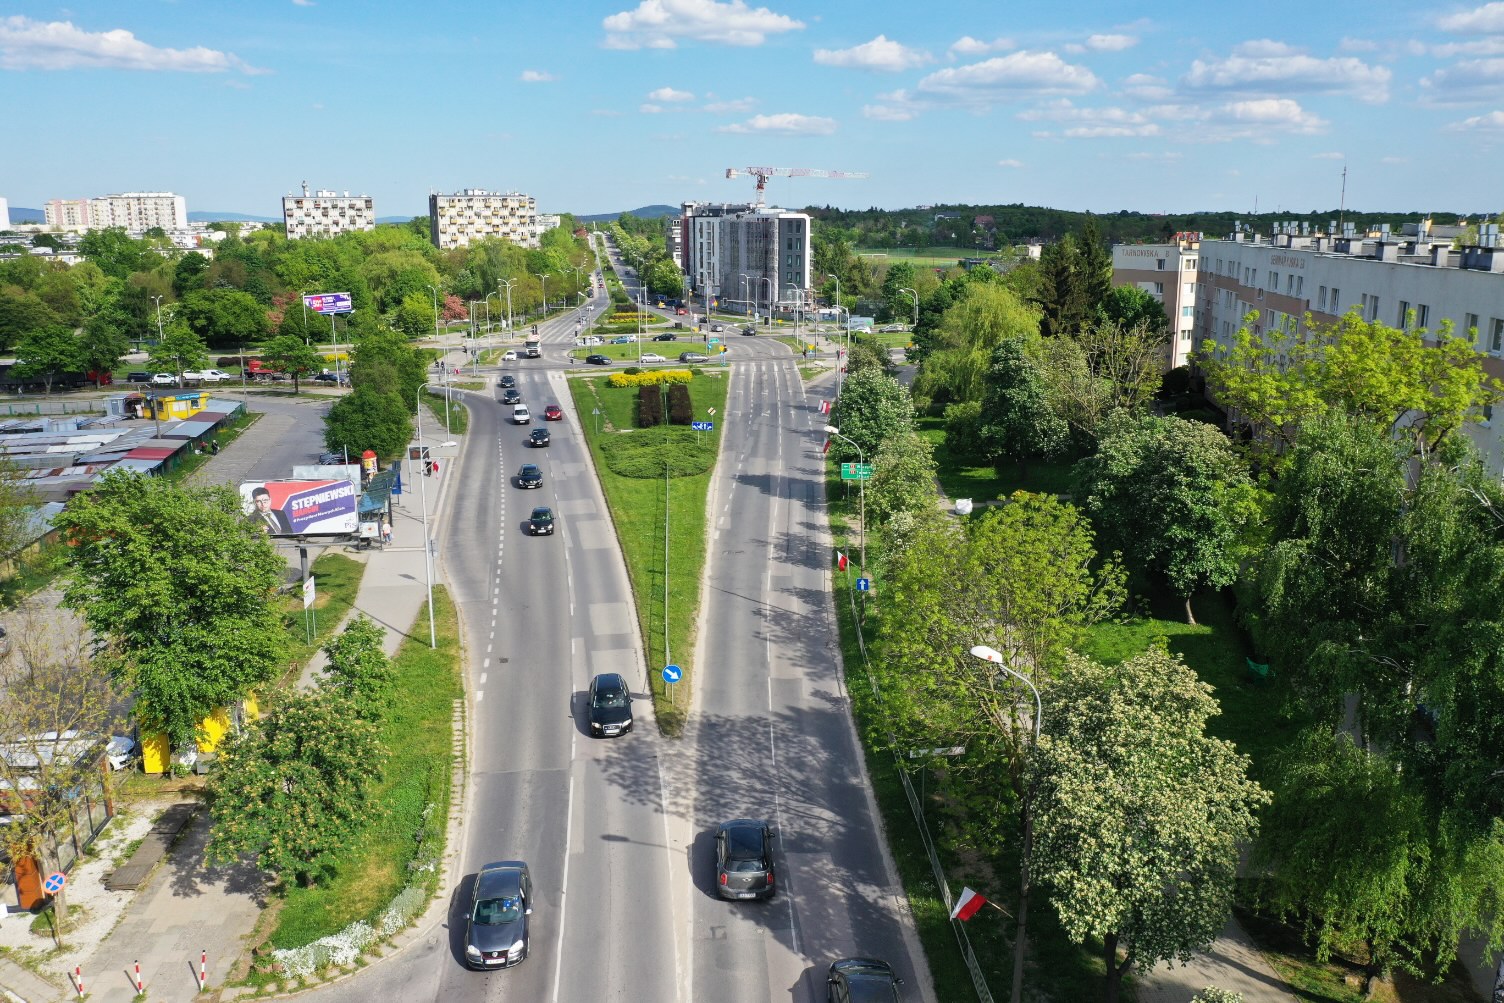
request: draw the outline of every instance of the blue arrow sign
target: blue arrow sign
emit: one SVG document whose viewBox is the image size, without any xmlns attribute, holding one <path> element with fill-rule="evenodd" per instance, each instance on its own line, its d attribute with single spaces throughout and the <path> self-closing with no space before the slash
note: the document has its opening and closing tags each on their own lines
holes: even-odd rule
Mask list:
<svg viewBox="0 0 1504 1003">
<path fill-rule="evenodd" d="M 856 581 L 856 587 L 857 591 L 865 592 L 870 590 L 870 579 L 866 578 L 858 578 Z"/>
<path fill-rule="evenodd" d="M 692 424 L 692 429 L 698 431 L 712 431 L 714 427 L 714 423 L 710 421 L 694 421 Z"/>
<path fill-rule="evenodd" d="M 61 872 L 54 872 L 47 877 L 44 882 L 44 888 L 47 893 L 55 895 L 62 890 L 66 882 L 66 875 Z"/>
<path fill-rule="evenodd" d="M 664 667 L 662 671 L 662 677 L 666 683 L 677 683 L 682 677 L 682 671 L 680 666 L 671 664 Z"/>
</svg>

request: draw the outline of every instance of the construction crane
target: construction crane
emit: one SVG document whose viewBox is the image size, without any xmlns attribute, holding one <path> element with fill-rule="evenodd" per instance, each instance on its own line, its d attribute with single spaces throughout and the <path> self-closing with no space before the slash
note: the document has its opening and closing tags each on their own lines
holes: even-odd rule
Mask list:
<svg viewBox="0 0 1504 1003">
<path fill-rule="evenodd" d="M 853 172 L 831 171 L 803 168 L 751 167 L 741 169 L 730 168 L 725 171 L 726 179 L 733 179 L 739 176 L 754 176 L 756 180 L 756 206 L 760 208 L 765 206 L 764 194 L 766 184 L 769 178 L 774 176 L 791 177 L 813 177 L 843 179 L 864 179 L 870 176 L 863 172 Z"/>
</svg>

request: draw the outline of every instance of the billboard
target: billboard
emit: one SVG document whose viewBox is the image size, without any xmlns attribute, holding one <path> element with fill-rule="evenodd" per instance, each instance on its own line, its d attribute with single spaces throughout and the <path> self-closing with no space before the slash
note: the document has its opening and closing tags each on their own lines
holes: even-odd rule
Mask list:
<svg viewBox="0 0 1504 1003">
<path fill-rule="evenodd" d="M 305 294 L 303 300 L 305 307 L 319 314 L 336 314 L 353 312 L 353 306 L 351 294 L 347 292 L 331 293 Z"/>
<path fill-rule="evenodd" d="M 239 488 L 244 516 L 272 536 L 324 535 L 355 534 L 359 523 L 357 512 L 359 489 L 357 483 L 342 479 L 253 481 L 240 483 Z"/>
</svg>

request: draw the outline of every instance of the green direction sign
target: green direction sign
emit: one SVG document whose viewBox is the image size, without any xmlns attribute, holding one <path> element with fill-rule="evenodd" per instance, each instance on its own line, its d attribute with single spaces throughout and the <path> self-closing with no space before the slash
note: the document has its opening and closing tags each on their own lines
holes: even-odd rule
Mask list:
<svg viewBox="0 0 1504 1003">
<path fill-rule="evenodd" d="M 842 462 L 841 467 L 841 480 L 846 481 L 863 481 L 871 478 L 873 474 L 872 464 L 851 462 Z"/>
</svg>

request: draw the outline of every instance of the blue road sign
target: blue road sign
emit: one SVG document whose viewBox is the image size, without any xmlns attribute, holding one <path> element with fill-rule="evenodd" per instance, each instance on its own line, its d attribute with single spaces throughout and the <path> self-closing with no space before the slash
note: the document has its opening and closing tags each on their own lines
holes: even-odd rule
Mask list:
<svg viewBox="0 0 1504 1003">
<path fill-rule="evenodd" d="M 710 421 L 694 421 L 692 424 L 692 429 L 696 431 L 713 431 L 714 423 Z"/>
<path fill-rule="evenodd" d="M 57 894 L 62 890 L 66 882 L 66 875 L 61 872 L 53 872 L 44 880 L 44 888 L 48 894 Z"/>
<path fill-rule="evenodd" d="M 870 590 L 870 579 L 864 577 L 856 579 L 856 589 L 859 591 L 865 592 Z"/>
<path fill-rule="evenodd" d="M 662 677 L 666 683 L 677 683 L 682 677 L 682 669 L 677 665 L 670 665 L 664 667 L 662 671 Z"/>
</svg>

